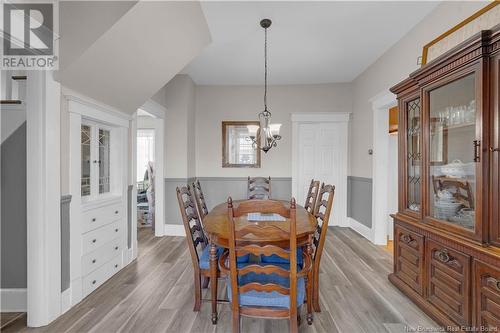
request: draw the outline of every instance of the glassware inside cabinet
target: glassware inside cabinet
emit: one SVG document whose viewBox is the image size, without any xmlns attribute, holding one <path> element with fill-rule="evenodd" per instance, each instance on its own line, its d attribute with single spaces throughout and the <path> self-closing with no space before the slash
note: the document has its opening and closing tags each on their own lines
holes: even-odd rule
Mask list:
<svg viewBox="0 0 500 333">
<path fill-rule="evenodd" d="M 429 156 L 429 198 L 430 216 L 471 230 L 475 228 L 475 188 L 476 182 L 475 169 L 476 165 L 475 161 L 477 150 L 475 149 L 476 125 L 475 75 L 471 74 L 431 91 L 429 95 L 430 121 Z"/>
</svg>

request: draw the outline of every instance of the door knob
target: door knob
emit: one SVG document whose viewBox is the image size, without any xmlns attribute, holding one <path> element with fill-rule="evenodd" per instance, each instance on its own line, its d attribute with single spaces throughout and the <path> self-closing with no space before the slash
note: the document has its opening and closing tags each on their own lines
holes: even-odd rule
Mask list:
<svg viewBox="0 0 500 333">
<path fill-rule="evenodd" d="M 488 149 L 492 152 L 500 152 L 500 148 L 495 148 L 491 147 Z"/>
</svg>

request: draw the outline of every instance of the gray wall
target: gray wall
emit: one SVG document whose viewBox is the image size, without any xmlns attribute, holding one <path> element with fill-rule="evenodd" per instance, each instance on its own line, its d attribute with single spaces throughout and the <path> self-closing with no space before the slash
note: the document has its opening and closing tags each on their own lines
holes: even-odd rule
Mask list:
<svg viewBox="0 0 500 333">
<path fill-rule="evenodd" d="M 348 216 L 365 225 L 371 228 L 372 212 L 372 179 L 368 178 L 348 176 L 348 206 L 347 208 Z M 199 177 L 209 210 L 218 204 L 226 201 L 229 194 L 236 200 L 246 198 L 247 177 Z M 193 182 L 196 178 L 165 178 L 165 223 L 170 224 L 182 224 L 182 222 L 175 191 L 176 187 L 180 187 Z M 278 199 L 289 200 L 291 196 L 291 185 L 292 179 L 287 177 L 272 177 L 272 197 Z"/>
<path fill-rule="evenodd" d="M 218 204 L 226 201 L 229 194 L 233 199 L 237 200 L 246 198 L 247 177 L 198 177 L 200 182 L 206 199 L 208 208 L 211 209 Z M 165 178 L 165 224 L 182 224 L 182 221 L 175 191 L 176 187 L 180 187 L 193 182 L 196 178 Z M 291 178 L 280 178 L 276 177 L 272 179 L 272 197 L 278 199 L 289 200 L 291 196 Z"/>
<path fill-rule="evenodd" d="M 370 228 L 372 225 L 372 179 L 360 177 L 348 176 L 348 200 L 347 215 L 357 221 Z"/>
<path fill-rule="evenodd" d="M 61 214 L 61 291 L 64 291 L 70 287 L 70 221 L 70 206 L 72 195 L 63 195 L 61 198 L 61 208 L 60 206 Z"/>
<path fill-rule="evenodd" d="M 1 288 L 27 288 L 27 221 L 26 198 L 26 123 L 26 121 L 10 135 L 1 145 Z"/>
</svg>

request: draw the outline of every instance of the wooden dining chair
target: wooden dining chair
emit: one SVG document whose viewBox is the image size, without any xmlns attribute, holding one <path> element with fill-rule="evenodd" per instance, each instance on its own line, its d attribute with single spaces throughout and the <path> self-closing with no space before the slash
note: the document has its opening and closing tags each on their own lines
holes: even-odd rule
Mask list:
<svg viewBox="0 0 500 333">
<path fill-rule="evenodd" d="M 321 312 L 319 301 L 319 273 L 321 258 L 327 233 L 329 220 L 331 213 L 335 190 L 335 186 L 331 185 L 325 185 L 324 182 L 321 186 L 315 208 L 314 215 L 318 222 L 313 241 L 314 245 L 313 264 L 313 295 L 312 302 L 315 312 Z"/>
<path fill-rule="evenodd" d="M 209 253 L 208 240 L 203 230 L 200 220 L 195 202 L 189 186 L 181 188 L 177 187 L 176 192 L 184 227 L 186 234 L 186 238 L 192 261 L 194 273 L 195 291 L 195 300 L 194 311 L 199 311 L 201 306 L 201 281 L 202 277 L 208 282 L 210 275 Z M 223 250 L 222 248 L 217 250 L 217 256 L 220 256 Z M 207 283 L 204 283 L 205 287 Z"/>
<path fill-rule="evenodd" d="M 202 190 L 201 185 L 198 179 L 196 179 L 196 181 L 192 183 L 192 188 L 194 196 L 196 201 L 198 212 L 202 221 L 202 225 L 203 224 L 203 220 L 205 217 L 209 212 L 206 203 L 203 191 Z"/>
<path fill-rule="evenodd" d="M 309 255 L 305 255 L 303 267 L 298 267 L 295 254 L 297 249 L 296 228 L 296 204 L 293 198 L 290 203 L 290 208 L 286 208 L 281 202 L 270 200 L 253 200 L 240 203 L 237 207 L 233 208 L 232 198 L 228 198 L 229 252 L 224 252 L 219 261 L 221 271 L 227 274 L 227 285 L 232 314 L 232 333 L 238 333 L 240 329 L 240 315 L 263 318 L 288 318 L 290 325 L 290 332 L 298 332 L 299 310 L 306 298 L 310 300 L 312 296 L 311 272 L 312 264 Z M 236 230 L 235 218 L 252 212 L 276 213 L 286 217 L 288 222 L 282 222 L 284 229 L 275 225 L 263 223 L 249 223 Z M 237 264 L 236 257 L 243 254 L 252 254 L 257 256 L 274 254 L 290 261 L 290 264 L 261 264 L 257 263 Z M 289 239 L 288 250 L 274 245 L 261 246 L 251 242 L 254 238 L 274 238 Z M 308 322 L 312 323 L 312 303 L 307 303 Z"/>
<path fill-rule="evenodd" d="M 305 204 L 304 207 L 310 214 L 314 213 L 315 206 L 319 191 L 320 187 L 320 182 L 313 179 L 312 178 L 306 198 Z"/>
<path fill-rule="evenodd" d="M 266 178 L 264 177 L 248 177 L 247 186 L 247 199 L 271 199 L 271 177 Z"/>
</svg>

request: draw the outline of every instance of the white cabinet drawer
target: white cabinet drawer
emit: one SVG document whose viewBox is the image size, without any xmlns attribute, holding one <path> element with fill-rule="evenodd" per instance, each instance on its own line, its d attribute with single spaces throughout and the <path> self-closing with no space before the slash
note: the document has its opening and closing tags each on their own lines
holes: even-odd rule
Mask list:
<svg viewBox="0 0 500 333">
<path fill-rule="evenodd" d="M 120 255 L 113 258 L 93 272 L 89 274 L 83 278 L 83 292 L 84 297 L 91 293 L 108 279 L 116 273 L 122 268 L 122 256 Z"/>
<path fill-rule="evenodd" d="M 106 225 L 98 229 L 83 234 L 82 239 L 82 252 L 84 255 L 90 252 L 95 250 L 103 245 L 109 241 L 122 235 L 122 231 L 123 225 L 122 220 L 118 220 L 108 225 Z"/>
<path fill-rule="evenodd" d="M 123 206 L 121 202 L 85 211 L 82 214 L 82 232 L 84 233 L 98 228 L 102 226 L 110 223 L 120 219 L 123 215 Z"/>
<path fill-rule="evenodd" d="M 82 257 L 82 271 L 83 275 L 89 274 L 91 272 L 97 269 L 112 258 L 116 256 L 122 252 L 122 246 L 123 242 L 121 236 L 105 244 L 93 251 L 87 254 Z"/>
</svg>

